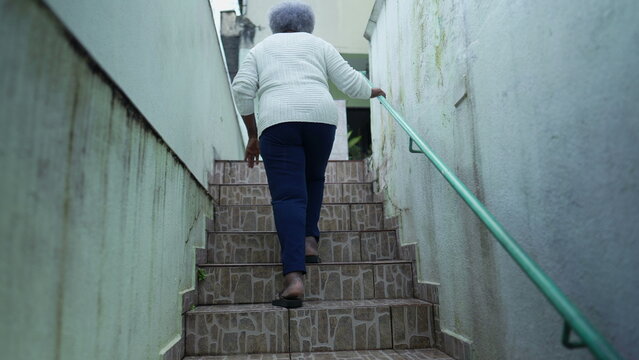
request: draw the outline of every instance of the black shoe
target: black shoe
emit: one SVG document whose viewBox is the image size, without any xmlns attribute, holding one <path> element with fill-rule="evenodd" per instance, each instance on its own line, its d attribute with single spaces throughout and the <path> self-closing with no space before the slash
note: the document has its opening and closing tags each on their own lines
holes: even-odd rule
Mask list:
<svg viewBox="0 0 639 360">
<path fill-rule="evenodd" d="M 287 308 L 289 309 L 294 308 L 298 308 L 303 306 L 303 300 L 299 298 L 287 298 L 283 297 L 280 292 L 280 294 L 278 294 L 278 298 L 272 301 L 272 305 Z"/>
<path fill-rule="evenodd" d="M 321 258 L 317 255 L 306 255 L 305 258 L 305 263 L 313 264 L 320 263 L 321 263 Z"/>
</svg>

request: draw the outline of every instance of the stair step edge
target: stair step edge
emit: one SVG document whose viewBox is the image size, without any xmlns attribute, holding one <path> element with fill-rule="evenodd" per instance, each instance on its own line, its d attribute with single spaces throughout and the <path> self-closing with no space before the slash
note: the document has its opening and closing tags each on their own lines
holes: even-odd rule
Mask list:
<svg viewBox="0 0 639 360">
<path fill-rule="evenodd" d="M 432 303 L 420 299 L 412 298 L 406 298 L 402 299 L 377 299 L 355 300 L 322 300 L 304 301 L 304 306 L 296 309 L 291 309 L 291 311 L 300 310 L 346 309 L 355 308 L 381 307 L 388 306 L 410 306 L 421 305 L 432 306 Z M 266 311 L 273 312 L 285 312 L 289 309 L 274 306 L 269 303 L 260 303 L 258 304 L 239 304 L 217 305 L 200 305 L 186 313 L 186 315 L 203 315 L 221 313 L 233 313 L 262 312 Z"/>
<path fill-rule="evenodd" d="M 307 263 L 306 266 L 341 265 L 371 265 L 410 264 L 413 262 L 409 260 L 401 260 L 388 260 L 368 261 L 346 262 L 333 262 L 311 263 Z M 219 263 L 221 264 L 213 263 L 205 263 L 203 264 L 198 264 L 197 266 L 202 268 L 219 267 L 244 267 L 265 266 L 274 267 L 283 265 L 280 263 Z"/>
<path fill-rule="evenodd" d="M 453 358 L 435 348 L 425 348 L 421 349 L 395 350 L 390 349 L 380 350 L 367 350 L 345 351 L 330 352 L 288 353 L 241 354 L 237 355 L 207 356 L 189 356 L 184 358 L 184 360 L 290 360 L 288 359 L 297 360 L 348 360 L 346 359 L 359 360 L 363 359 L 372 360 L 419 360 L 454 360 Z"/>
</svg>

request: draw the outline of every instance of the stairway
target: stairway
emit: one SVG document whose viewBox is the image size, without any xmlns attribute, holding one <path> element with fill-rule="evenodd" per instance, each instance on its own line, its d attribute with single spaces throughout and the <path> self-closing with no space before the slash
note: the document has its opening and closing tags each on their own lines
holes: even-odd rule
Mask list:
<svg viewBox="0 0 639 360">
<path fill-rule="evenodd" d="M 250 170 L 244 162 L 216 162 L 216 170 L 210 190 L 216 202 L 213 230 L 207 236 L 207 264 L 199 264 L 198 306 L 186 313 L 186 360 L 247 359 L 452 359 L 432 347 L 433 342 L 433 304 L 413 298 L 414 274 L 411 261 L 399 260 L 396 230 L 384 228 L 383 206 L 368 180 L 363 161 L 340 161 L 328 162 L 324 200 L 320 222 L 320 253 L 323 263 L 308 266 L 305 281 L 305 302 L 302 308 L 288 310 L 269 304 L 282 285 L 279 247 L 273 221 L 266 176 L 262 164 Z"/>
</svg>

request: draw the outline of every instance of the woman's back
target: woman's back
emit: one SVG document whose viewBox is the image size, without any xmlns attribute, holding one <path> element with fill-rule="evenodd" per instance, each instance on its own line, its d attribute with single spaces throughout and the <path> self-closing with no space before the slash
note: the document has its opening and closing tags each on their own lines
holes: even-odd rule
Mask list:
<svg viewBox="0 0 639 360">
<path fill-rule="evenodd" d="M 270 36 L 258 44 L 250 51 L 235 78 L 233 86 L 237 98 L 257 93 L 259 105 L 258 125 L 260 132 L 269 126 L 283 122 L 313 122 L 337 124 L 337 111 L 328 86 L 329 79 L 350 96 L 358 98 L 370 98 L 370 87 L 361 74 L 352 69 L 332 45 L 313 35 L 303 32 L 291 32 L 289 33 L 278 33 Z"/>
</svg>

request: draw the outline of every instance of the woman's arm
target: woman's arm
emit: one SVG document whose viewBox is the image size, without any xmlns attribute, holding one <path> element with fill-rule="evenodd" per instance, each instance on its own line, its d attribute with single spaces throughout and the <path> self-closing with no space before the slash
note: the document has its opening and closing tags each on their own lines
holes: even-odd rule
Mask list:
<svg viewBox="0 0 639 360">
<path fill-rule="evenodd" d="M 365 77 L 359 72 L 352 68 L 347 62 L 332 45 L 325 43 L 325 59 L 328 78 L 343 92 L 351 98 L 366 99 L 374 96 L 372 89 Z"/>
<path fill-rule="evenodd" d="M 258 76 L 256 60 L 252 52 L 249 52 L 241 64 L 232 84 L 232 89 L 236 106 L 241 116 L 252 114 L 254 113 L 254 100 L 256 96 L 258 88 Z"/>
<path fill-rule="evenodd" d="M 233 81 L 232 88 L 236 105 L 239 112 L 242 117 L 248 133 L 248 140 L 245 152 L 245 156 L 244 160 L 248 162 L 248 166 L 252 168 L 259 163 L 259 142 L 257 136 L 257 129 L 254 111 L 254 102 L 259 84 L 258 83 L 258 75 L 256 62 L 252 52 L 249 52 L 242 63 Z"/>
<path fill-rule="evenodd" d="M 250 168 L 253 168 L 255 164 L 259 164 L 259 156 L 260 152 L 259 147 L 259 142 L 257 136 L 257 130 L 255 118 L 254 114 L 250 114 L 248 115 L 243 115 L 242 117 L 248 133 L 248 141 L 247 146 L 245 152 L 245 161 L 247 161 Z"/>
</svg>

